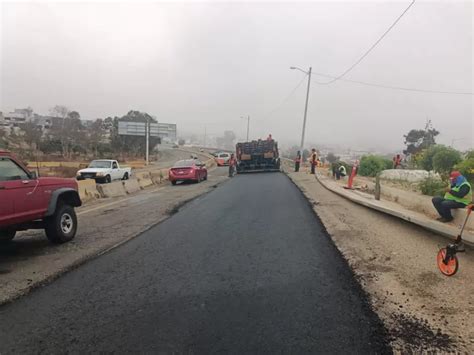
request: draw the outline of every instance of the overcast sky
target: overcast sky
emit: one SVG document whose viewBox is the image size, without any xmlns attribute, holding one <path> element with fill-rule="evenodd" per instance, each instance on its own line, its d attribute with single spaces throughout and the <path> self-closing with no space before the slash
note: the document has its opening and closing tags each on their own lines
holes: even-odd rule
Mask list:
<svg viewBox="0 0 474 355">
<path fill-rule="evenodd" d="M 233 130 L 241 137 L 245 137 L 246 121 L 241 116 L 251 115 L 251 138 L 263 136 L 271 132 L 275 138 L 290 143 L 298 143 L 301 135 L 306 86 L 303 73 L 288 68 L 293 66 L 338 76 L 366 51 L 412 1 L 396 1 L 244 2 L 79 2 L 75 3 L 41 2 L 1 2 L 1 51 L 0 110 L 31 106 L 38 113 L 47 113 L 50 107 L 61 104 L 77 110 L 84 119 L 121 115 L 132 109 L 146 111 L 164 122 L 176 122 L 180 131 L 203 134 L 206 126 L 208 134 L 220 134 L 227 129 Z M 409 92 L 377 88 L 339 81 L 329 85 L 319 85 L 312 80 L 306 138 L 308 142 L 342 144 L 349 147 L 399 150 L 403 148 L 403 135 L 413 128 L 423 128 L 428 117 L 441 133 L 439 141 L 464 150 L 473 146 L 474 134 L 473 96 Z M 418 0 L 388 35 L 345 79 L 395 86 L 446 91 L 473 92 L 473 5 L 471 1 L 422 1 Z M 315 80 L 328 81 L 323 77 L 313 76 Z"/>
</svg>

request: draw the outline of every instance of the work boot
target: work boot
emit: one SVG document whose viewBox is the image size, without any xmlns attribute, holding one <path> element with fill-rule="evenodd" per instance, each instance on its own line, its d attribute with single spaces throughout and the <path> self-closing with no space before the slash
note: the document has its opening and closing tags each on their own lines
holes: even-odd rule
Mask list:
<svg viewBox="0 0 474 355">
<path fill-rule="evenodd" d="M 462 241 L 456 244 L 456 251 L 459 252 L 465 252 L 465 246 L 463 242 Z"/>
<path fill-rule="evenodd" d="M 442 218 L 438 218 L 437 220 L 442 223 L 447 223 L 452 221 L 454 219 L 452 218 L 448 218 L 440 217 Z"/>
</svg>

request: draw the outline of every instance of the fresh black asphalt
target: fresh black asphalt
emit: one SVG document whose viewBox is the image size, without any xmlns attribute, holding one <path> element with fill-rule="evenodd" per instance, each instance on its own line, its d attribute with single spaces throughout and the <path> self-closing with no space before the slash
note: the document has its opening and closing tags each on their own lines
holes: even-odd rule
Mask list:
<svg viewBox="0 0 474 355">
<path fill-rule="evenodd" d="M 0 309 L 0 354 L 19 353 L 89 353 L 93 352 L 138 353 L 185 353 L 190 354 L 227 353 L 243 354 L 252 353 L 390 353 L 382 323 L 368 305 L 366 297 L 355 280 L 351 271 L 301 193 L 282 173 L 238 175 L 212 192 L 189 203 L 173 216 L 130 242 L 64 275 L 59 279 Z"/>
</svg>

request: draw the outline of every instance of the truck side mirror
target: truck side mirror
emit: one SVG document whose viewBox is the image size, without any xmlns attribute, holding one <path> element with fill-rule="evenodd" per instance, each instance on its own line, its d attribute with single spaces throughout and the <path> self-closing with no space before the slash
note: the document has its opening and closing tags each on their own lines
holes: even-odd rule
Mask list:
<svg viewBox="0 0 474 355">
<path fill-rule="evenodd" d="M 29 173 L 31 179 L 34 180 L 38 179 L 37 173 L 36 171 L 32 171 L 31 173 L 30 171 L 30 175 Z"/>
</svg>

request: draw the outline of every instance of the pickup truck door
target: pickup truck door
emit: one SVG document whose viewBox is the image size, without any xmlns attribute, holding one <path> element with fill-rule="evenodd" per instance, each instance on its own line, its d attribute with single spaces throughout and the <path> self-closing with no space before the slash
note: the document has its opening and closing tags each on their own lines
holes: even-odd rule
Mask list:
<svg viewBox="0 0 474 355">
<path fill-rule="evenodd" d="M 29 174 L 18 165 L 14 161 L 8 157 L 0 157 L 0 197 L 1 203 L 0 212 L 0 220 L 8 221 L 8 224 L 20 223 L 31 219 L 40 217 L 41 201 L 34 196 L 38 186 L 38 180 L 30 178 Z"/>
<path fill-rule="evenodd" d="M 117 180 L 122 178 L 118 163 L 115 161 L 113 162 L 112 163 L 112 170 L 111 174 L 112 180 Z"/>
</svg>

